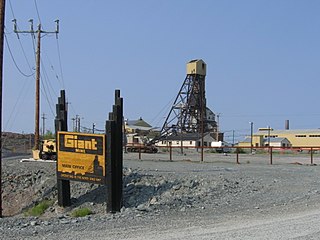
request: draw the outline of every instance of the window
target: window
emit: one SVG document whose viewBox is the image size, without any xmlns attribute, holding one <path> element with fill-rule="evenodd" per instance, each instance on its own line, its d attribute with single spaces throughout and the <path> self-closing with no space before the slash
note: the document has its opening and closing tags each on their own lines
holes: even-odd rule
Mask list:
<svg viewBox="0 0 320 240">
<path fill-rule="evenodd" d="M 320 135 L 309 135 L 309 137 L 320 137 Z"/>
<path fill-rule="evenodd" d="M 176 141 L 176 144 L 179 144 L 179 141 Z"/>
<path fill-rule="evenodd" d="M 295 137 L 299 138 L 306 137 L 306 135 L 295 135 Z"/>
<path fill-rule="evenodd" d="M 190 145 L 192 145 L 192 141 L 190 141 Z"/>
</svg>

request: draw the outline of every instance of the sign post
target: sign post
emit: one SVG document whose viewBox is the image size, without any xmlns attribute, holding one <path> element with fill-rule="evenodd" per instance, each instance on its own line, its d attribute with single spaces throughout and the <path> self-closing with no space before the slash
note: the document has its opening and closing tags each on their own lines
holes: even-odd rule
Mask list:
<svg viewBox="0 0 320 240">
<path fill-rule="evenodd" d="M 62 90 L 57 105 L 57 116 L 55 122 L 56 129 L 57 157 L 57 174 L 58 196 L 58 205 L 65 207 L 71 205 L 70 188 L 70 180 L 94 183 L 106 185 L 107 193 L 107 212 L 113 213 L 118 211 L 122 208 L 123 160 L 123 100 L 120 96 L 120 90 L 115 90 L 115 103 L 113 106 L 113 112 L 109 113 L 109 119 L 106 123 L 106 134 L 88 134 L 76 132 L 67 132 L 67 114 L 65 98 L 65 94 Z"/>
<path fill-rule="evenodd" d="M 106 182 L 107 190 L 107 212 L 113 213 L 121 210 L 123 193 L 122 194 L 123 182 L 123 171 L 122 173 L 123 165 L 123 135 L 122 131 L 123 127 L 123 100 L 120 96 L 120 90 L 115 90 L 115 105 L 113 105 L 113 112 L 109 113 L 109 119 L 106 123 L 107 142 L 106 146 L 107 150 L 106 156 L 107 154 L 107 184 Z"/>
<path fill-rule="evenodd" d="M 65 91 L 61 90 L 60 96 L 58 99 L 58 103 L 56 106 L 57 115 L 55 120 L 56 138 L 57 138 L 58 134 L 57 135 L 58 131 L 67 131 L 67 108 L 65 96 Z M 70 188 L 70 182 L 69 180 L 61 179 L 57 177 L 58 201 L 58 205 L 64 207 L 69 206 L 71 205 Z M 57 156 L 57 162 L 56 169 L 58 169 L 58 153 Z M 57 143 L 57 139 L 56 140 Z"/>
</svg>

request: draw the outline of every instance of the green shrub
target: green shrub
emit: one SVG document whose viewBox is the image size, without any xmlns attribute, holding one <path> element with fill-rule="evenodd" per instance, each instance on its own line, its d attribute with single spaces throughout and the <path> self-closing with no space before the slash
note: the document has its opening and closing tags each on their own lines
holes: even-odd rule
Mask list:
<svg viewBox="0 0 320 240">
<path fill-rule="evenodd" d="M 41 202 L 33 207 L 29 209 L 25 212 L 25 215 L 30 216 L 39 216 L 43 214 L 46 210 L 47 209 L 53 204 L 53 200 L 45 200 Z"/>
<path fill-rule="evenodd" d="M 47 140 L 51 139 L 55 139 L 55 134 L 53 133 L 49 130 L 48 129 L 43 137 L 43 139 Z"/>
<path fill-rule="evenodd" d="M 92 211 L 88 208 L 81 208 L 74 210 L 71 215 L 73 217 L 82 217 L 92 214 Z"/>
</svg>

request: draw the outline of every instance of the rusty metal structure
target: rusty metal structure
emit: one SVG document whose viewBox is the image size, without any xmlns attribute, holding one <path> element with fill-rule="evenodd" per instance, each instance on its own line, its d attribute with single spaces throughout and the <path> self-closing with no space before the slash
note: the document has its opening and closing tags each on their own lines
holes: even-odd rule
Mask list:
<svg viewBox="0 0 320 240">
<path fill-rule="evenodd" d="M 157 140 L 160 140 L 166 138 L 166 136 L 190 133 L 197 133 L 201 134 L 211 132 L 213 137 L 217 139 L 218 133 L 218 128 L 214 113 L 206 106 L 205 88 L 206 66 L 205 62 L 200 59 L 192 60 L 187 63 L 187 75 L 171 108 L 162 127 L 160 135 Z"/>
</svg>

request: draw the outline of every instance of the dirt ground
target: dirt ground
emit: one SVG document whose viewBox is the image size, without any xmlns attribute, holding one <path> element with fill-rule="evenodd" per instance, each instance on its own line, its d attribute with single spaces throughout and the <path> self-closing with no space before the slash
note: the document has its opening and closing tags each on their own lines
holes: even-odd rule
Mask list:
<svg viewBox="0 0 320 240">
<path fill-rule="evenodd" d="M 43 216 L 35 218 L 25 217 L 22 211 L 43 199 L 56 199 L 55 163 L 22 163 L 16 158 L 3 159 L 3 210 L 6 217 L 0 220 L 0 239 L 52 239 L 56 238 L 73 239 L 228 239 L 317 239 L 320 219 L 319 203 L 320 193 L 320 177 L 319 156 L 314 155 L 314 164 L 310 165 L 310 154 L 274 154 L 272 166 L 268 154 L 240 155 L 240 164 L 235 164 L 236 156 L 232 154 L 206 154 L 204 163 L 199 161 L 199 153 L 174 154 L 172 162 L 166 159 L 168 153 L 143 154 L 140 161 L 137 153 L 124 153 L 124 171 L 123 208 L 119 214 L 105 214 L 106 193 L 104 186 L 76 182 L 72 182 L 72 207 L 63 210 L 55 203 Z M 91 208 L 94 214 L 84 218 L 73 218 L 69 215 L 73 210 L 85 206 Z"/>
</svg>

